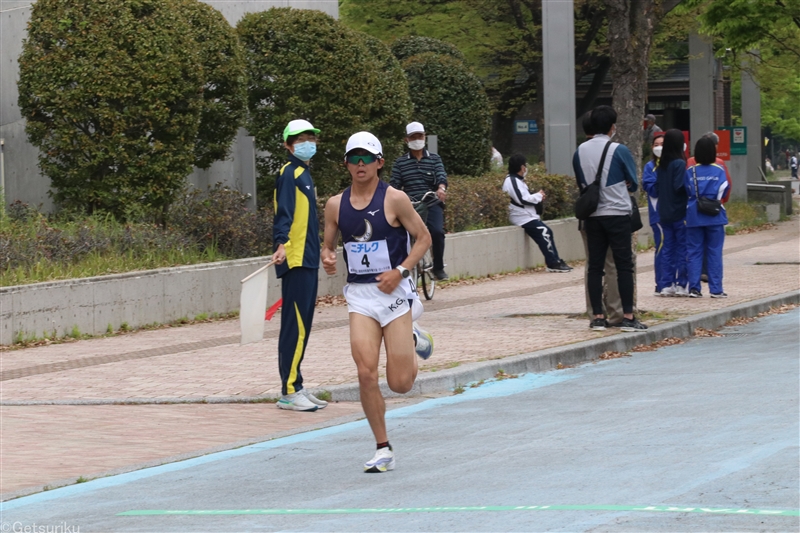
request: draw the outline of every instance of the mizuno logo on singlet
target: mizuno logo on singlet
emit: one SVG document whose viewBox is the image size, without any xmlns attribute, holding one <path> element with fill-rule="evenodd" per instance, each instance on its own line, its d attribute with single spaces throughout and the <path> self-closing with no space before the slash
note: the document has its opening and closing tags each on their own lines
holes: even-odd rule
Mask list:
<svg viewBox="0 0 800 533">
<path fill-rule="evenodd" d="M 310 189 L 311 186 L 310 185 L 306 185 L 307 189 L 311 190 Z"/>
<path fill-rule="evenodd" d="M 376 213 L 380 211 L 380 209 L 373 211 L 368 211 L 368 212 L 371 216 L 375 216 Z"/>
</svg>

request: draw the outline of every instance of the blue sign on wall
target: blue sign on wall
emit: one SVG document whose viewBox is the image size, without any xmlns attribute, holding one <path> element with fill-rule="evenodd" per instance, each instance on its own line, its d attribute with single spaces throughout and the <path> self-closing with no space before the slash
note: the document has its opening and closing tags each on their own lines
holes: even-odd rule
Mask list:
<svg viewBox="0 0 800 533">
<path fill-rule="evenodd" d="M 515 134 L 538 134 L 539 132 L 537 122 L 536 120 L 516 120 L 515 123 Z"/>
</svg>

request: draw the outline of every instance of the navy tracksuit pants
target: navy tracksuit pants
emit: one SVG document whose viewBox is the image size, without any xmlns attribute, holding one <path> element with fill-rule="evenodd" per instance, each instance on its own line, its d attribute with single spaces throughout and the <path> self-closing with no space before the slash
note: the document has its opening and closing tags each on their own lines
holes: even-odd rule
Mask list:
<svg viewBox="0 0 800 533">
<path fill-rule="evenodd" d="M 686 231 L 687 238 L 688 270 L 689 285 L 691 289 L 701 290 L 700 278 L 703 268 L 703 258 L 705 253 L 707 264 L 708 287 L 711 294 L 720 294 L 724 292 L 722 284 L 723 272 L 723 260 L 722 256 L 725 233 L 724 225 L 719 225 L 688 227 Z"/>
<path fill-rule="evenodd" d="M 685 222 L 683 220 L 672 223 L 659 223 L 651 225 L 653 232 L 656 250 L 655 259 L 656 293 L 675 284 L 685 288 L 688 283 L 687 264 L 686 231 Z"/>
<path fill-rule="evenodd" d="M 318 288 L 318 269 L 296 267 L 291 269 L 281 277 L 283 299 L 278 349 L 279 370 L 282 383 L 282 394 L 287 396 L 303 389 L 303 380 L 300 368 L 304 355 L 312 325 Z"/>
<path fill-rule="evenodd" d="M 540 220 L 533 220 L 521 226 L 525 231 L 537 244 L 545 259 L 545 264 L 549 267 L 554 267 L 559 265 L 560 261 L 556 247 L 552 230 Z"/>
</svg>

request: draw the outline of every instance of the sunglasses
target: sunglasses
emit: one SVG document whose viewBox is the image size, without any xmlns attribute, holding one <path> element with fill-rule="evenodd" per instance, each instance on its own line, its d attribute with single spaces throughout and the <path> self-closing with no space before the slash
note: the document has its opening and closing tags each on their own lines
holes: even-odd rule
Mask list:
<svg viewBox="0 0 800 533">
<path fill-rule="evenodd" d="M 370 164 L 376 161 L 379 158 L 373 154 L 367 154 L 365 155 L 352 155 L 346 156 L 346 160 L 348 164 L 356 165 L 362 162 L 366 165 Z"/>
</svg>

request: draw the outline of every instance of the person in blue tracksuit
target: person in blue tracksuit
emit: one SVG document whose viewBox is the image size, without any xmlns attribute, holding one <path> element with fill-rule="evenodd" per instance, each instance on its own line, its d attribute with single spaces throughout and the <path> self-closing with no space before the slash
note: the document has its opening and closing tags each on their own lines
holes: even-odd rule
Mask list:
<svg viewBox="0 0 800 533">
<path fill-rule="evenodd" d="M 657 208 L 658 198 L 658 190 L 656 184 L 656 170 L 662 154 L 664 138 L 663 132 L 659 132 L 654 135 L 652 145 L 652 151 L 653 155 L 651 160 L 647 162 L 643 170 L 642 179 L 642 185 L 647 195 L 648 204 L 649 222 L 652 230 L 655 247 L 654 269 L 656 286 L 655 289 L 655 295 L 660 296 L 661 292 L 665 287 L 660 284 L 660 274 L 663 269 L 663 231 L 660 226 Z"/>
<path fill-rule="evenodd" d="M 275 248 L 272 258 L 276 265 L 276 274 L 282 284 L 282 308 L 278 350 L 279 371 L 282 383 L 282 397 L 277 403 L 278 408 L 297 411 L 315 411 L 326 406 L 327 402 L 319 399 L 303 388 L 303 379 L 300 369 L 311 330 L 317 295 L 320 254 L 319 223 L 317 214 L 315 189 L 309 168 L 310 159 L 315 155 L 318 130 L 305 120 L 300 119 L 289 122 L 283 133 L 284 145 L 288 151 L 288 161 L 282 168 L 277 178 L 274 199 L 273 244 Z"/>
<path fill-rule="evenodd" d="M 712 298 L 726 298 L 727 294 L 722 290 L 723 268 L 722 255 L 725 233 L 724 227 L 728 222 L 724 205 L 716 216 L 710 216 L 699 212 L 697 204 L 698 195 L 705 198 L 721 200 L 725 195 L 728 184 L 724 168 L 716 163 L 716 148 L 712 139 L 705 137 L 698 140 L 695 146 L 695 156 L 696 164 L 685 171 L 684 184 L 685 190 L 688 195 L 688 204 L 686 212 L 686 233 L 690 297 L 697 298 L 702 297 L 700 277 L 702 272 L 704 253 L 707 259 L 708 286 Z"/>
<path fill-rule="evenodd" d="M 678 129 L 670 129 L 665 133 L 662 154 L 656 170 L 656 184 L 658 200 L 657 207 L 660 227 L 663 232 L 662 249 L 660 253 L 663 257 L 661 264 L 659 284 L 662 288 L 659 293 L 662 296 L 689 296 L 687 286 L 685 222 L 687 199 L 683 181 L 686 169 L 684 134 Z"/>
</svg>

